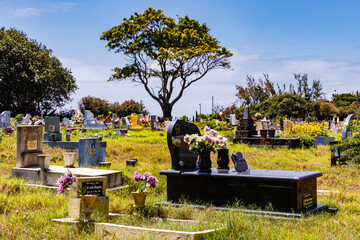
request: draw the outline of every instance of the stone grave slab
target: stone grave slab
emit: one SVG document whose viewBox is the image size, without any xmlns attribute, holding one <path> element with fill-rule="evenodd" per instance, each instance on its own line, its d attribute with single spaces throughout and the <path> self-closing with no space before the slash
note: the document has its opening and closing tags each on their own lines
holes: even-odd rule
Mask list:
<svg viewBox="0 0 360 240">
<path fill-rule="evenodd" d="M 167 139 L 168 147 L 170 152 L 172 165 L 172 169 L 180 170 L 181 169 L 196 169 L 196 164 L 198 155 L 193 153 L 189 151 L 189 147 L 187 143 L 183 141 L 185 135 L 187 134 L 191 135 L 192 134 L 197 134 L 201 136 L 200 131 L 196 125 L 182 120 L 178 120 L 175 122 L 170 122 L 167 133 Z"/>
<path fill-rule="evenodd" d="M 12 177 L 22 178 L 28 181 L 28 183 L 35 184 L 40 184 L 48 186 L 57 186 L 57 179 L 66 174 L 69 169 L 65 167 L 61 166 L 50 165 L 49 169 L 45 172 L 41 170 L 39 166 L 23 168 L 20 167 L 12 168 Z M 86 168 L 71 168 L 70 170 L 76 178 L 81 177 L 107 177 L 106 186 L 108 188 L 116 188 L 122 185 L 122 172 L 120 171 L 107 170 Z M 45 177 L 41 176 L 45 174 Z"/>
</svg>

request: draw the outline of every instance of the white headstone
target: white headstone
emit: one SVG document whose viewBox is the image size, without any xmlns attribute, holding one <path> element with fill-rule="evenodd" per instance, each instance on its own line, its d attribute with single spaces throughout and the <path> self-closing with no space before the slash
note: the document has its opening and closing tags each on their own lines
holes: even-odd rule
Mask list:
<svg viewBox="0 0 360 240">
<path fill-rule="evenodd" d="M 30 114 L 26 114 L 22 121 L 22 124 L 26 125 L 30 123 L 31 121 L 31 115 Z"/>
<path fill-rule="evenodd" d="M 94 115 L 90 110 L 85 110 L 84 113 L 84 124 L 96 124 L 95 120 Z"/>
<path fill-rule="evenodd" d="M 67 126 L 69 126 L 69 119 L 67 118 L 63 118 L 62 123 Z"/>
<path fill-rule="evenodd" d="M 128 118 L 126 117 L 122 117 L 121 120 L 122 120 L 122 124 L 124 127 L 124 128 L 128 129 L 132 129 L 131 125 Z"/>
<path fill-rule="evenodd" d="M 0 128 L 6 128 L 10 126 L 11 126 L 10 119 L 10 111 L 3 111 L 0 115 Z"/>
<path fill-rule="evenodd" d="M 238 120 L 237 122 L 236 115 L 234 114 L 230 114 L 230 125 L 234 126 L 238 125 Z"/>
</svg>

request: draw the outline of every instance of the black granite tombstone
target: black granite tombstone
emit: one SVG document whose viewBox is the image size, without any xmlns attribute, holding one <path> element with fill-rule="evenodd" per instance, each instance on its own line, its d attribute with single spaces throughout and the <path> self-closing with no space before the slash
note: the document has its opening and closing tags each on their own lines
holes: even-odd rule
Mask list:
<svg viewBox="0 0 360 240">
<path fill-rule="evenodd" d="M 200 135 L 200 131 L 196 125 L 182 120 L 178 120 L 170 124 L 167 131 L 167 141 L 169 150 L 171 155 L 172 165 L 172 169 L 179 170 L 196 170 L 196 163 L 198 155 L 193 153 L 189 151 L 189 148 L 187 143 L 182 140 L 186 134 L 192 135 L 190 134 L 196 134 Z"/>
<path fill-rule="evenodd" d="M 248 169 L 248 166 L 246 161 L 243 156 L 241 152 L 237 152 L 236 154 L 232 154 L 231 157 L 231 158 L 234 163 L 234 164 L 236 171 L 240 172 L 245 171 Z"/>
</svg>

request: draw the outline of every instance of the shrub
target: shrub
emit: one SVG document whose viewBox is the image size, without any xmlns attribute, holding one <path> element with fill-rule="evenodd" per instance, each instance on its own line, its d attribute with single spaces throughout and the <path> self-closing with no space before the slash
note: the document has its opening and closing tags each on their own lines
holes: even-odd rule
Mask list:
<svg viewBox="0 0 360 240">
<path fill-rule="evenodd" d="M 139 114 L 148 115 L 149 113 L 145 108 L 144 104 L 140 101 L 141 102 L 137 102 L 131 99 L 126 101 L 121 104 L 120 104 L 117 102 L 116 101 L 113 105 L 112 103 L 110 107 L 111 112 L 115 113 L 119 116 L 117 117 L 124 117 L 129 115 L 132 113 Z"/>
<path fill-rule="evenodd" d="M 224 131 L 231 130 L 235 127 L 231 127 L 229 123 L 223 121 L 215 120 L 210 120 L 212 121 L 195 122 L 199 129 L 204 129 L 205 126 L 207 126 L 217 131 Z"/>
<path fill-rule="evenodd" d="M 21 122 L 23 119 L 24 115 L 22 114 L 18 114 L 15 116 L 15 119 L 17 122 Z"/>
<path fill-rule="evenodd" d="M 314 147 L 315 145 L 315 141 L 314 137 L 311 136 L 307 134 L 302 134 L 297 137 L 300 139 L 300 144 L 302 148 L 307 148 Z"/>
<path fill-rule="evenodd" d="M 84 113 L 85 110 L 89 110 L 95 115 L 93 116 L 103 115 L 107 115 L 110 107 L 108 102 L 105 100 L 98 98 L 97 98 L 90 96 L 86 96 L 88 97 L 83 97 L 79 103 L 79 105 L 80 111 Z"/>
<path fill-rule="evenodd" d="M 286 130 L 285 134 L 295 135 L 302 134 L 306 134 L 312 136 L 325 136 L 327 135 L 327 131 L 323 123 L 319 124 L 318 124 L 314 122 L 309 122 L 311 123 L 304 123 L 298 124 Z"/>
</svg>

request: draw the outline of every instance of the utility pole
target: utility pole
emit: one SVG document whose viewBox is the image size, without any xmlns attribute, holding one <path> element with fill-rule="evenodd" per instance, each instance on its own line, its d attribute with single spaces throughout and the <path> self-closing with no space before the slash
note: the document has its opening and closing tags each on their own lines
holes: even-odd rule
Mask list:
<svg viewBox="0 0 360 240">
<path fill-rule="evenodd" d="M 212 113 L 214 113 L 214 96 L 212 96 Z"/>
<path fill-rule="evenodd" d="M 201 103 L 199 104 L 200 110 L 200 115 L 201 113 Z"/>
</svg>

